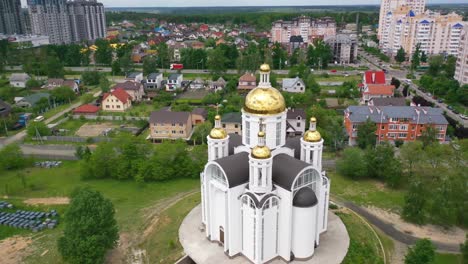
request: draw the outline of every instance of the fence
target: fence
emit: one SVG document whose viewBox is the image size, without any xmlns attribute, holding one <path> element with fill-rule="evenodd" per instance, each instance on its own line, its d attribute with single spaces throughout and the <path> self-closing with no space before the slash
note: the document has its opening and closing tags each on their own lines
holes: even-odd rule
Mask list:
<svg viewBox="0 0 468 264">
<path fill-rule="evenodd" d="M 111 138 L 105 137 L 91 137 L 87 138 L 83 137 L 65 136 L 45 136 L 41 137 L 34 137 L 33 140 L 40 141 L 40 140 L 45 141 L 51 141 L 68 142 L 85 143 L 89 143 L 108 142 L 112 140 Z"/>
<path fill-rule="evenodd" d="M 89 115 L 73 115 L 74 120 L 75 119 L 84 118 L 87 120 L 98 120 L 96 119 L 112 121 L 113 120 L 119 121 L 121 120 L 136 121 L 141 120 L 148 121 L 149 119 L 149 117 L 144 117 L 124 116 L 107 116 Z"/>
</svg>

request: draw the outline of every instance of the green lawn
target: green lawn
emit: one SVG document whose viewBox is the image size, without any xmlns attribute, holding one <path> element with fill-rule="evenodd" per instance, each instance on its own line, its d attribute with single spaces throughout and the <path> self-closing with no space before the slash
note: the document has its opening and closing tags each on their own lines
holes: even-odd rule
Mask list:
<svg viewBox="0 0 468 264">
<path fill-rule="evenodd" d="M 30 168 L 20 171 L 26 175 L 26 188 L 24 188 L 17 172 L 2 172 L 0 179 L 0 197 L 9 196 L 8 200 L 18 204 L 24 199 L 35 197 L 49 197 L 68 196 L 75 187 L 84 186 L 89 186 L 99 191 L 113 202 L 116 212 L 116 217 L 120 230 L 124 232 L 135 232 L 143 226 L 144 220 L 142 216 L 142 209 L 151 206 L 161 199 L 170 197 L 178 193 L 197 189 L 199 185 L 199 179 L 181 179 L 164 182 L 156 182 L 148 183 L 142 186 L 132 181 L 119 181 L 111 179 L 83 181 L 79 178 L 80 162 L 63 162 L 62 167 L 50 169 L 36 168 Z M 32 245 L 33 252 L 25 261 L 29 263 L 39 264 L 44 263 L 62 263 L 57 251 L 56 242 L 62 231 L 63 225 L 59 225 L 58 229 L 41 232 L 35 235 L 36 239 Z M 8 235 L 19 234 L 14 230 L 9 230 L 0 225 L 0 233 Z M 46 250 L 50 250 L 43 257 L 39 256 Z M 20 234 L 32 235 L 32 233 L 25 232 Z"/>
<path fill-rule="evenodd" d="M 350 239 L 350 245 L 348 249 L 348 253 L 342 263 L 343 264 L 377 264 L 384 263 L 383 258 L 382 251 L 379 243 L 377 238 L 372 231 L 362 220 L 352 213 L 348 212 L 340 212 L 336 214 L 341 218 L 347 229 Z"/>
<path fill-rule="evenodd" d="M 359 81 L 363 78 L 362 77 L 361 75 L 350 75 L 347 77 L 346 77 L 343 75 L 329 75 L 329 77 L 324 77 L 321 75 L 315 75 L 315 80 L 318 82 L 340 82 L 351 81 L 356 80 L 354 81 Z"/>
<path fill-rule="evenodd" d="M 462 264 L 462 256 L 459 254 L 438 253 L 436 253 L 436 254 L 434 264 Z"/>
<path fill-rule="evenodd" d="M 328 175 L 331 180 L 331 193 L 336 197 L 352 201 L 360 205 L 373 206 L 391 210 L 395 212 L 400 212 L 404 203 L 404 198 L 405 190 L 397 190 L 385 187 L 382 183 L 374 180 L 362 180 L 356 181 L 340 175 L 335 172 L 329 172 Z"/>
</svg>

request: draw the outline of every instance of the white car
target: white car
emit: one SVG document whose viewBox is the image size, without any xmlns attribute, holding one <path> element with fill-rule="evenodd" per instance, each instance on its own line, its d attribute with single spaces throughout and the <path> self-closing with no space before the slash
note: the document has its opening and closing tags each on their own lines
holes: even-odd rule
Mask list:
<svg viewBox="0 0 468 264">
<path fill-rule="evenodd" d="M 460 117 L 465 120 L 468 120 L 468 116 L 463 114 L 459 114 Z"/>
<path fill-rule="evenodd" d="M 39 122 L 44 120 L 45 119 L 44 116 L 37 116 L 34 120 L 34 122 Z"/>
</svg>

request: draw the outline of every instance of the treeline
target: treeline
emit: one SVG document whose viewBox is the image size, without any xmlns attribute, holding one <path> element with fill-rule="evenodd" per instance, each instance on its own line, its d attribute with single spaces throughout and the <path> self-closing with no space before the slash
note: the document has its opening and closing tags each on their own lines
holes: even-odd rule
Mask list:
<svg viewBox="0 0 468 264">
<path fill-rule="evenodd" d="M 179 178 L 198 178 L 207 160 L 206 148 L 202 146 L 189 146 L 183 141 L 166 141 L 158 145 L 148 144 L 145 140 L 126 134 L 120 134 L 115 139 L 110 142 L 103 142 L 98 144 L 94 152 L 85 151 L 81 150 L 77 151 L 77 156 L 83 160 L 81 172 L 82 179 L 98 179 L 111 178 L 121 180 L 134 180 L 138 182 L 169 180 Z"/>
</svg>

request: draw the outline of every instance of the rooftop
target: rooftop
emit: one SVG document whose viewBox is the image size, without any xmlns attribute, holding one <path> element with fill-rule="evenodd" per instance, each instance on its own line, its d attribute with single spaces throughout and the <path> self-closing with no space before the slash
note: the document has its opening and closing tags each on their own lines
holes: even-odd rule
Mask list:
<svg viewBox="0 0 468 264">
<path fill-rule="evenodd" d="M 354 123 L 364 123 L 368 118 L 375 123 L 389 123 L 391 118 L 408 119 L 409 122 L 413 124 L 434 124 L 445 125 L 449 123 L 443 115 L 443 110 L 439 108 L 407 106 L 384 106 L 380 107 L 374 106 L 349 106 L 345 111 L 345 116 L 349 117 L 350 121 Z"/>
</svg>

